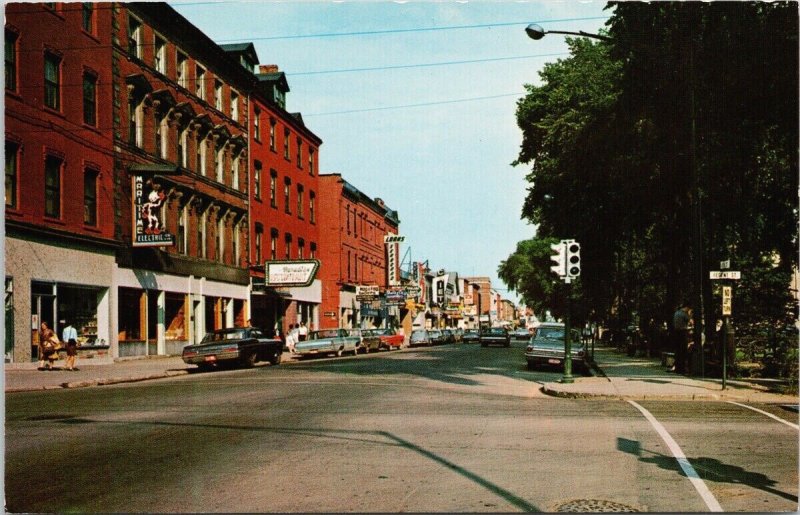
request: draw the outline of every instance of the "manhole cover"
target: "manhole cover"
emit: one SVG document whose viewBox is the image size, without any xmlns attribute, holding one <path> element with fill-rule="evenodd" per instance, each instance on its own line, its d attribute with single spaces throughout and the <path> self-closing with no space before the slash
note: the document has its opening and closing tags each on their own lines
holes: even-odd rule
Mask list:
<svg viewBox="0 0 800 515">
<path fill-rule="evenodd" d="M 590 499 L 580 499 L 563 502 L 555 505 L 553 512 L 571 512 L 575 513 L 590 512 L 594 513 L 615 512 L 639 512 L 640 510 L 634 507 L 620 503 L 606 500 Z"/>
</svg>

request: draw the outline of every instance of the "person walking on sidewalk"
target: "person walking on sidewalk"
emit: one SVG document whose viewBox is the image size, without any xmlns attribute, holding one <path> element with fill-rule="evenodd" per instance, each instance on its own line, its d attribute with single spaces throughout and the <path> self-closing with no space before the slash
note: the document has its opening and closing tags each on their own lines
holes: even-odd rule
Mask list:
<svg viewBox="0 0 800 515">
<path fill-rule="evenodd" d="M 38 370 L 42 371 L 47 370 L 54 370 L 54 363 L 58 356 L 58 350 L 60 347 L 60 343 L 56 334 L 48 325 L 46 322 L 42 322 L 40 327 L 39 336 L 39 342 L 38 349 L 39 359 Z"/>
<path fill-rule="evenodd" d="M 308 329 L 306 326 L 305 322 L 301 322 L 299 326 L 298 333 L 298 340 L 302 342 L 306 340 L 307 338 L 308 333 Z"/>
<path fill-rule="evenodd" d="M 686 372 L 687 348 L 690 336 L 689 331 L 692 311 L 687 302 L 683 303 L 674 314 L 672 324 L 673 347 L 675 355 L 675 363 L 673 371 L 682 374 Z"/>
<path fill-rule="evenodd" d="M 69 371 L 74 371 L 78 370 L 75 366 L 77 355 L 77 329 L 70 323 L 68 323 L 62 333 L 62 341 L 64 342 L 66 349 L 65 368 Z"/>
</svg>

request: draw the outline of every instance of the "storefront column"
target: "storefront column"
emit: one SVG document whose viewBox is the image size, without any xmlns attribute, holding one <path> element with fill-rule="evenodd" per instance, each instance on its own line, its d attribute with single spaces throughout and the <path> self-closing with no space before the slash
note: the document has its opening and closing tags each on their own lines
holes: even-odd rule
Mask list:
<svg viewBox="0 0 800 515">
<path fill-rule="evenodd" d="M 205 333 L 205 298 L 201 295 L 192 296 L 193 310 L 193 318 L 194 322 L 192 325 L 192 333 L 193 333 L 191 341 L 195 344 L 200 343 Z"/>
<path fill-rule="evenodd" d="M 230 328 L 234 327 L 235 318 L 234 305 L 234 299 L 223 299 L 224 305 L 224 311 L 225 321 L 224 328 Z"/>
<path fill-rule="evenodd" d="M 110 345 L 111 339 L 110 328 L 112 327 L 111 320 L 112 306 L 110 289 L 104 289 L 97 293 L 97 330 L 96 345 Z"/>
<path fill-rule="evenodd" d="M 166 355 L 166 340 L 165 317 L 166 292 L 162 290 L 158 292 L 157 301 L 157 327 L 156 325 L 157 351 L 157 355 Z"/>
</svg>

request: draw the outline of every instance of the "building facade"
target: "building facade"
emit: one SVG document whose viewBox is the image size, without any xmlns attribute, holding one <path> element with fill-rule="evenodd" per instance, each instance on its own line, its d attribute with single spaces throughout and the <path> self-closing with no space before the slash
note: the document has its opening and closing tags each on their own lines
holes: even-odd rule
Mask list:
<svg viewBox="0 0 800 515">
<path fill-rule="evenodd" d="M 115 212 L 113 216 L 115 235 L 119 242 L 113 285 L 118 300 L 116 341 L 112 338 L 112 353 L 122 356 L 146 354 L 176 354 L 188 343 L 198 342 L 208 330 L 244 324 L 249 318 L 248 227 L 248 139 L 247 96 L 255 82 L 253 74 L 165 3 L 113 3 L 112 63 L 114 164 Z"/>
<path fill-rule="evenodd" d="M 318 259 L 319 248 L 318 209 L 319 182 L 318 171 L 320 139 L 306 127 L 300 114 L 287 112 L 285 103 L 289 87 L 284 74 L 275 65 L 259 66 L 258 85 L 252 95 L 249 108 L 250 124 L 250 242 L 250 272 L 253 282 L 251 314 L 253 325 L 285 334 L 290 325 L 303 323 L 310 329 L 319 327 L 319 309 L 322 299 L 322 283 L 317 277 L 307 286 L 278 286 L 265 284 L 265 263 L 275 264 Z M 233 45 L 225 47 L 230 52 L 242 53 L 242 48 Z"/>
<path fill-rule="evenodd" d="M 317 178 L 319 139 L 304 126 L 301 115 L 285 112 L 286 78 L 276 70 L 256 73 L 257 57 L 251 44 L 220 47 L 165 3 L 6 4 L 5 44 L 6 124 L 6 362 L 36 361 L 38 328 L 42 321 L 59 331 L 68 322 L 78 328 L 82 350 L 109 357 L 178 353 L 185 344 L 198 342 L 208 330 L 251 323 L 253 277 L 263 277 L 265 259 L 303 260 L 317 257 Z M 313 320 L 321 300 L 321 281 L 305 288 L 272 289 L 272 296 L 282 301 L 277 313 L 293 320 Z M 264 130 L 256 139 L 250 131 Z M 264 322 L 264 310 L 255 309 Z"/>
<path fill-rule="evenodd" d="M 388 236 L 398 235 L 400 221 L 397 212 L 387 207 L 381 199 L 369 197 L 337 174 L 324 174 L 319 176 L 320 249 L 319 258 L 321 262 L 320 275 L 322 282 L 322 302 L 319 326 L 323 328 L 383 327 L 399 325 L 401 314 L 399 305 L 392 308 L 386 308 L 386 289 L 395 285 L 394 278 L 399 278 L 398 242 L 386 241 Z"/>
<path fill-rule="evenodd" d="M 8 3 L 5 7 L 5 167 L 6 232 L 5 245 L 6 275 L 6 362 L 25 362 L 37 359 L 38 327 L 43 321 L 60 333 L 67 321 L 77 327 L 81 341 L 105 348 L 114 337 L 109 325 L 114 312 L 113 272 L 118 242 L 115 237 L 113 198 L 115 194 L 112 128 L 111 106 L 112 98 L 111 54 L 112 12 L 98 4 Z"/>
</svg>

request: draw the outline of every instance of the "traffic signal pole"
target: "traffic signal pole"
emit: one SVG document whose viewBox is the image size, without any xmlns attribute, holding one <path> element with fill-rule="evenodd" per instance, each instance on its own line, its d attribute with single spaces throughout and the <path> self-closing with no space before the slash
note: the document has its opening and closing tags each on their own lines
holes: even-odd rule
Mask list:
<svg viewBox="0 0 800 515">
<path fill-rule="evenodd" d="M 572 372 L 571 341 L 571 329 L 570 324 L 572 297 L 571 283 L 573 278 L 580 276 L 581 269 L 580 256 L 580 244 L 574 240 L 562 240 L 557 244 L 551 244 L 551 249 L 557 253 L 550 257 L 556 264 L 551 266 L 551 270 L 564 280 L 567 287 L 567 308 L 565 316 L 565 325 L 564 344 L 565 342 L 564 373 L 560 383 L 574 383 Z"/>
<path fill-rule="evenodd" d="M 567 310 L 565 318 L 565 347 L 564 374 L 560 381 L 562 383 L 573 383 L 574 379 L 572 373 L 571 344 L 571 331 L 570 326 L 571 306 L 572 302 L 571 297 L 571 279 L 568 275 L 565 279 L 567 286 Z"/>
</svg>

